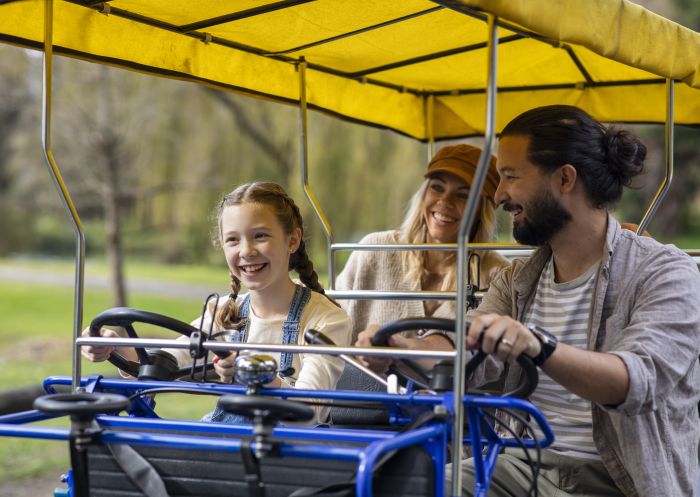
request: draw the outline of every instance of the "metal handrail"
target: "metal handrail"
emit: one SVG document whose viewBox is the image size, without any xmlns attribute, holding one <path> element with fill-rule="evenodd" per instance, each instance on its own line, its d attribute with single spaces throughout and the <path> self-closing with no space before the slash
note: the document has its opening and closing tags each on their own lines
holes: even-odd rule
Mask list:
<svg viewBox="0 0 700 497">
<path fill-rule="evenodd" d="M 416 359 L 453 359 L 458 353 L 454 351 L 444 351 L 408 349 L 397 347 L 350 347 L 319 345 L 299 345 L 244 343 L 225 342 L 212 340 L 203 342 L 202 347 L 212 352 L 250 350 L 270 352 L 315 353 L 337 356 L 341 355 L 386 357 Z M 78 347 L 87 346 L 112 346 L 121 348 L 132 347 L 143 347 L 181 349 L 190 349 L 190 340 L 141 338 L 89 337 L 82 337 L 75 340 Z"/>
<path fill-rule="evenodd" d="M 643 233 L 651 221 L 658 208 L 668 192 L 670 188 L 673 177 L 674 161 L 673 155 L 674 149 L 674 81 L 671 79 L 666 79 L 666 112 L 665 135 L 665 175 L 663 180 L 639 224 L 637 231 L 638 235 Z"/>
<path fill-rule="evenodd" d="M 427 156 L 427 163 L 429 163 L 435 153 L 436 144 L 434 136 L 434 101 L 435 97 L 433 94 L 429 94 L 424 97 L 425 119 L 425 124 L 427 140 L 426 146 Z"/>
<path fill-rule="evenodd" d="M 42 149 L 47 166 L 76 232 L 76 257 L 73 328 L 74 340 L 81 336 L 82 329 L 84 284 L 85 238 L 82 224 L 76 209 L 53 156 L 51 145 L 52 94 L 53 31 L 53 0 L 45 0 L 43 76 L 42 107 Z M 75 391 L 80 390 L 81 361 L 79 349 L 74 347 L 72 357 L 72 386 Z"/>
<path fill-rule="evenodd" d="M 390 291 L 368 290 L 326 290 L 326 295 L 337 300 L 429 300 L 452 301 L 456 300 L 457 292 L 453 291 L 424 291 L 420 290 L 410 291 Z M 483 295 L 484 292 L 476 292 L 477 296 Z"/>
<path fill-rule="evenodd" d="M 335 243 L 331 245 L 331 250 L 336 251 L 405 251 L 409 250 L 426 251 L 436 250 L 437 251 L 457 251 L 459 243 L 433 243 L 411 244 L 407 243 L 389 244 L 342 243 Z M 474 251 L 499 250 L 509 251 L 533 249 L 532 247 L 515 243 L 496 243 L 481 242 L 477 243 L 466 243 L 466 249 Z"/>
<path fill-rule="evenodd" d="M 333 237 L 330 225 L 315 196 L 308 181 L 308 136 L 307 132 L 308 124 L 307 107 L 306 84 L 306 72 L 307 64 L 303 57 L 297 66 L 299 73 L 299 90 L 300 94 L 299 105 L 300 147 L 300 164 L 302 184 L 302 188 L 305 194 L 322 226 L 327 240 L 329 257 L 328 264 L 328 269 L 329 281 L 334 282 L 334 262 L 330 248 L 333 241 Z M 332 282 L 328 287 L 333 288 Z"/>
<path fill-rule="evenodd" d="M 474 181 L 470 188 L 464 215 L 461 221 L 458 239 L 457 266 L 457 282 L 467 281 L 467 245 L 472 224 L 477 210 L 480 194 L 485 182 L 495 138 L 496 94 L 498 32 L 497 17 L 487 13 L 488 31 L 487 82 L 484 144 L 474 176 Z M 457 347 L 454 365 L 454 410 L 452 448 L 452 454 L 461 454 L 464 410 L 462 399 L 465 393 L 465 368 L 466 364 L 463 347 Z M 455 336 L 455 343 L 460 344 L 464 343 L 466 332 L 466 312 L 467 300 L 466 289 L 463 284 L 457 284 L 457 296 Z M 453 472 L 451 495 L 458 497 L 462 496 L 462 472 L 458 470 Z"/>
</svg>

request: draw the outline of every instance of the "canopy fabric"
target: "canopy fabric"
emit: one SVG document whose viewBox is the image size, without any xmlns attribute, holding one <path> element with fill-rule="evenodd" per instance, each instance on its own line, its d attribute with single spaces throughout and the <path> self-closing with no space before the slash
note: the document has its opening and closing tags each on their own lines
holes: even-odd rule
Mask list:
<svg viewBox="0 0 700 497">
<path fill-rule="evenodd" d="M 306 90 L 309 107 L 362 123 L 389 128 L 420 140 L 441 139 L 483 134 L 485 112 L 486 56 L 487 27 L 484 12 L 491 12 L 499 17 L 497 129 L 527 108 L 553 103 L 577 105 L 604 122 L 665 122 L 665 78 L 676 79 L 675 123 L 700 125 L 700 34 L 654 14 L 625 0 L 418 0 L 386 1 L 366 0 L 196 0 L 113 0 L 102 3 L 91 0 L 54 0 L 54 49 L 56 53 L 162 76 L 193 81 L 287 103 L 300 101 L 298 62 L 303 59 L 307 62 Z M 6 0 L 0 3 L 0 41 L 41 49 L 44 36 L 44 0 Z"/>
</svg>

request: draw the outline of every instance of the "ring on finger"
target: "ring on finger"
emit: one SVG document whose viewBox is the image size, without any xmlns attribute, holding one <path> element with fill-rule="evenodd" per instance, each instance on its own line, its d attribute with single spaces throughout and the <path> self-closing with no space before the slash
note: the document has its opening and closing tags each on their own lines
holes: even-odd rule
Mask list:
<svg viewBox="0 0 700 497">
<path fill-rule="evenodd" d="M 500 341 L 501 344 L 506 346 L 510 348 L 512 348 L 514 344 L 512 341 L 505 338 L 502 338 Z"/>
</svg>

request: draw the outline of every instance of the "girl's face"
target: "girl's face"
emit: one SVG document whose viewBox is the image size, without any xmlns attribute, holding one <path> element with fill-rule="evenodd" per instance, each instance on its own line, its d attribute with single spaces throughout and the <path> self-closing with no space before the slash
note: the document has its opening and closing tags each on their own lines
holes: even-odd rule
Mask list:
<svg viewBox="0 0 700 497">
<path fill-rule="evenodd" d="M 298 227 L 291 235 L 286 234 L 274 213 L 272 208 L 264 204 L 256 203 L 245 203 L 224 208 L 221 218 L 222 243 L 227 263 L 232 273 L 252 292 L 267 290 L 275 291 L 284 288 L 284 284 L 290 281 L 288 268 L 290 255 L 298 249 L 301 239 L 301 231 Z"/>
<path fill-rule="evenodd" d="M 428 231 L 428 241 L 432 243 L 453 243 L 457 241 L 461 219 L 469 193 L 469 185 L 459 177 L 442 171 L 430 178 L 422 203 L 422 212 Z"/>
</svg>

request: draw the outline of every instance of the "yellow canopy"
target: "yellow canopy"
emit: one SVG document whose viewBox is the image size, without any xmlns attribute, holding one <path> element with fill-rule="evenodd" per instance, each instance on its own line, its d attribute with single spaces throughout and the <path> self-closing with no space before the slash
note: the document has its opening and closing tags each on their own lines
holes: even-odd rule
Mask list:
<svg viewBox="0 0 700 497">
<path fill-rule="evenodd" d="M 499 16 L 499 33 L 497 129 L 527 108 L 554 103 L 576 104 L 602 121 L 663 122 L 665 118 L 665 77 L 681 81 L 676 87 L 675 120 L 681 124 L 700 124 L 700 35 L 625 0 L 451 0 L 440 1 L 312 0 L 113 0 L 102 3 L 91 0 L 55 0 L 54 45 L 57 53 L 162 76 L 188 80 L 287 103 L 299 102 L 298 60 L 307 61 L 307 95 L 309 106 L 347 119 L 392 129 L 421 140 L 429 138 L 428 111 L 432 94 L 434 135 L 437 140 L 483 133 L 487 34 L 484 10 Z M 38 49 L 43 42 L 43 0 L 7 0 L 0 4 L 0 40 Z"/>
</svg>

